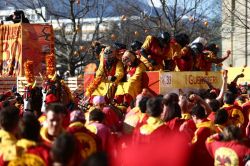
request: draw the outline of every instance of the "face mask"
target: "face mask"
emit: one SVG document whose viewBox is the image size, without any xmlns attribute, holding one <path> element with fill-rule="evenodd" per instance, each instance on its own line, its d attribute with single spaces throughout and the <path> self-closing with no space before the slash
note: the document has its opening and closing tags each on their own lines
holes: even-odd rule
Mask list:
<svg viewBox="0 0 250 166">
<path fill-rule="evenodd" d="M 122 58 L 122 63 L 126 65 L 132 61 L 127 57 L 124 58 Z"/>
</svg>

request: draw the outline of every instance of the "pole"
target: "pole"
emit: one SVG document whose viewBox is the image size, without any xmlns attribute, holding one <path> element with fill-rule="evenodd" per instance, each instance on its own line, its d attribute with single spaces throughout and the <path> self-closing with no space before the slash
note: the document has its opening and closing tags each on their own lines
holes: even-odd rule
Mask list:
<svg viewBox="0 0 250 166">
<path fill-rule="evenodd" d="M 245 0 L 246 5 L 245 10 L 245 25 L 246 23 L 245 28 L 245 66 L 249 65 L 248 64 L 248 28 L 247 30 L 248 26 L 248 19 L 247 21 L 248 15 L 248 0 Z"/>
<path fill-rule="evenodd" d="M 231 17 L 231 65 L 234 66 L 234 27 L 235 29 L 234 24 L 235 26 L 234 21 L 234 16 L 235 4 L 235 0 L 231 0 L 231 12 L 232 10 Z"/>
</svg>

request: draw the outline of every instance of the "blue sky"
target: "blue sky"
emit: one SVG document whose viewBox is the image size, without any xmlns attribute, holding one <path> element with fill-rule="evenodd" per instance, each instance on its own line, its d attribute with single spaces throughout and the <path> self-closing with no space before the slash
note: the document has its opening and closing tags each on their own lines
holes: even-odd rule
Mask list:
<svg viewBox="0 0 250 166">
<path fill-rule="evenodd" d="M 203 5 L 199 6 L 198 10 L 202 11 L 204 10 L 209 9 L 212 11 L 207 11 L 207 16 L 211 18 L 219 15 L 221 11 L 220 6 L 220 1 L 216 0 L 203 0 L 202 4 Z M 157 7 L 161 7 L 161 3 L 160 0 L 153 0 L 155 6 Z M 191 1 L 193 0 L 178 0 L 179 5 L 180 5 L 185 1 L 189 3 L 193 2 Z M 151 0 L 140 0 L 143 2 L 148 3 L 151 7 L 152 3 L 151 5 Z M 166 0 L 171 6 L 171 4 L 173 5 L 175 1 L 173 0 Z M 192 5 L 193 7 L 193 4 Z"/>
</svg>

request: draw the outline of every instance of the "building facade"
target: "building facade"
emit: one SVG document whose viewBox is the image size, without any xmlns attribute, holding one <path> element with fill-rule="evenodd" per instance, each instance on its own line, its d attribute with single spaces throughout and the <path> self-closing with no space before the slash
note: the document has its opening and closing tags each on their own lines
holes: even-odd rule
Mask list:
<svg viewBox="0 0 250 166">
<path fill-rule="evenodd" d="M 32 9 L 24 9 L 25 16 L 29 19 L 30 23 L 39 23 L 46 24 L 48 23 L 52 25 L 55 32 L 55 36 L 57 31 L 61 30 L 63 27 L 65 30 L 66 35 L 69 39 L 73 36 L 72 33 L 72 20 L 68 19 L 57 19 L 51 18 L 46 12 L 46 8 L 44 7 L 40 7 L 42 8 Z M 79 23 L 78 27 L 80 38 L 79 40 L 87 42 L 92 40 L 93 35 L 96 30 L 96 25 L 100 22 L 100 18 L 81 18 L 74 21 L 77 23 Z M 113 23 L 120 27 L 122 21 L 120 16 L 116 16 L 112 17 L 105 17 L 101 18 L 102 20 L 98 27 L 98 35 L 101 39 L 102 34 L 103 34 L 109 30 L 112 29 L 112 23 Z M 10 24 L 13 22 L 9 21 L 5 21 L 6 17 L 10 16 L 16 9 L 12 7 L 8 7 L 3 10 L 0 10 L 0 21 L 3 21 L 4 24 Z M 128 19 L 133 20 L 137 20 L 141 18 L 138 16 L 132 16 Z M 45 18 L 47 22 L 44 21 Z"/>
<path fill-rule="evenodd" d="M 225 52 L 230 49 L 232 53 L 231 57 L 226 60 L 225 62 L 225 66 L 241 67 L 250 65 L 250 45 L 248 45 L 250 42 L 249 28 L 250 26 L 248 15 L 249 13 L 250 15 L 250 1 L 248 0 L 223 0 L 222 3 L 222 52 Z"/>
</svg>

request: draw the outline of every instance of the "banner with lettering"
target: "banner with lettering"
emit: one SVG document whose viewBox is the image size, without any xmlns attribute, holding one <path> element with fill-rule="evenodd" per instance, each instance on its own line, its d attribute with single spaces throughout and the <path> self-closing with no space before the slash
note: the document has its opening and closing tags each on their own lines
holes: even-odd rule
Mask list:
<svg viewBox="0 0 250 166">
<path fill-rule="evenodd" d="M 0 54 L 1 66 L 0 70 L 1 74 L 6 75 L 13 75 L 14 73 L 14 69 L 16 72 L 20 72 L 20 67 L 19 63 L 21 58 L 22 46 L 22 41 L 21 37 L 22 37 L 21 25 L 19 24 L 14 24 L 10 26 L 6 25 L 0 25 Z"/>
<path fill-rule="evenodd" d="M 4 76 L 24 76 L 24 68 L 23 70 L 24 63 L 28 60 L 32 60 L 35 66 L 34 71 L 35 75 L 37 75 L 45 69 L 45 55 L 47 54 L 54 53 L 54 37 L 53 30 L 51 25 L 33 24 L 12 24 L 8 25 L 0 25 L 0 73 Z"/>
<path fill-rule="evenodd" d="M 196 90 L 201 89 L 208 89 L 207 85 L 204 81 L 204 79 L 208 80 L 215 88 L 221 88 L 222 84 L 222 76 L 221 72 L 208 72 L 198 71 L 196 72 L 161 72 L 160 75 L 159 87 L 160 91 L 161 94 L 165 94 L 169 92 L 178 92 L 178 89 L 182 89 L 184 91 Z"/>
</svg>

